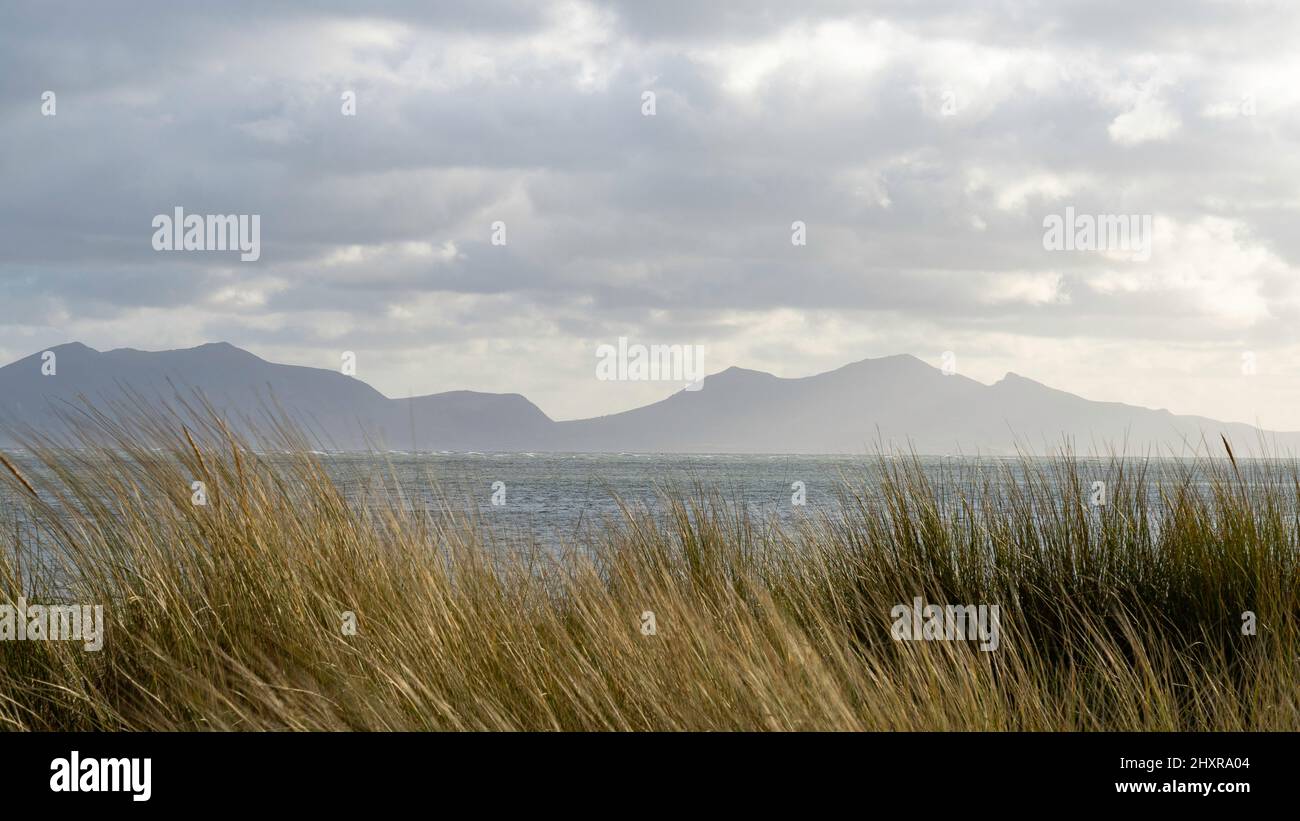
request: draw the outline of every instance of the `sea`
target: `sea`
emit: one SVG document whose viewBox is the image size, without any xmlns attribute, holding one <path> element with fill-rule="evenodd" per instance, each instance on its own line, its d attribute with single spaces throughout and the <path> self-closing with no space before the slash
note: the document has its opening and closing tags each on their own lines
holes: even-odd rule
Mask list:
<svg viewBox="0 0 1300 821">
<path fill-rule="evenodd" d="M 389 453 L 383 454 L 318 454 L 329 472 L 348 498 L 361 506 L 375 499 L 393 500 L 395 492 L 406 508 L 463 513 L 503 534 L 529 534 L 537 541 L 558 544 L 608 519 L 619 519 L 622 505 L 663 513 L 666 496 L 700 497 L 702 491 L 747 511 L 755 521 L 783 521 L 819 513 L 839 515 L 847 492 L 870 494 L 879 484 L 880 471 L 891 457 L 872 455 L 682 454 L 426 453 Z M 971 483 L 986 480 L 1024 482 L 1023 462 L 1020 458 L 942 457 L 892 457 L 914 459 L 940 495 L 954 494 Z M 1109 459 L 1078 458 L 1073 462 L 1086 495 L 1105 503 L 1114 471 Z M 1163 478 L 1166 489 L 1194 466 L 1190 459 L 1147 459 L 1147 474 Z M 1260 481 L 1270 481 L 1289 488 L 1290 471 L 1276 462 L 1247 469 Z M 10 452 L 7 456 L 26 474 L 38 476 L 42 469 L 28 453 Z M 0 482 L 0 524 L 13 517 L 5 515 L 18 508 L 11 490 Z M 1204 471 L 1198 469 L 1192 488 L 1207 489 Z M 1155 504 L 1163 483 L 1152 481 L 1147 488 Z M 1141 460 L 1127 460 L 1127 470 L 1135 470 Z"/>
</svg>

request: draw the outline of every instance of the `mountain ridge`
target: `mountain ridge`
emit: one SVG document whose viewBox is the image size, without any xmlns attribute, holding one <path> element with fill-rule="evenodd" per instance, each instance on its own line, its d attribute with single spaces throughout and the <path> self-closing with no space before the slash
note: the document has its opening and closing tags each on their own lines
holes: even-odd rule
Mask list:
<svg viewBox="0 0 1300 821">
<path fill-rule="evenodd" d="M 947 375 L 909 353 L 861 359 L 821 373 L 789 378 L 735 365 L 706 377 L 702 390 L 680 390 L 656 402 L 617 413 L 575 420 L 554 420 L 522 394 L 457 390 L 399 398 L 389 397 L 360 380 L 333 370 L 271 362 L 225 341 L 163 351 L 118 348 L 102 352 L 76 341 L 46 349 L 55 353 L 55 375 L 42 374 L 45 350 L 0 367 L 0 446 L 18 442 L 8 431 L 56 431 L 60 403 L 113 399 L 129 390 L 146 398 L 170 400 L 197 390 L 221 412 L 245 419 L 276 405 L 327 448 L 349 451 L 385 447 L 402 450 L 735 453 L 857 453 L 879 448 L 908 448 L 924 454 L 975 453 L 994 455 L 1026 450 L 1036 436 L 1045 445 L 1081 439 L 1099 447 L 1190 452 L 1188 443 L 1215 442 L 1224 434 L 1245 454 L 1261 439 L 1278 449 L 1300 446 L 1300 433 L 1262 431 L 1252 426 L 1125 404 L 1090 400 L 1012 372 L 988 385 L 958 374 Z"/>
</svg>

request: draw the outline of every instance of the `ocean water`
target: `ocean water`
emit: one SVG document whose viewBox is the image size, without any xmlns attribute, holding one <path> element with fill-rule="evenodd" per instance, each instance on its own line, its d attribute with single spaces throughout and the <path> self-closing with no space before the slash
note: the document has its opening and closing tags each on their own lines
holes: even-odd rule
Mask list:
<svg viewBox="0 0 1300 821">
<path fill-rule="evenodd" d="M 400 486 L 408 504 L 418 509 L 448 508 L 470 513 L 497 532 L 526 532 L 544 542 L 558 542 L 608 518 L 620 518 L 620 503 L 662 513 L 664 494 L 699 498 L 701 490 L 744 509 L 757 521 L 789 522 L 798 517 L 842 514 L 846 493 L 871 496 L 879 486 L 881 468 L 889 465 L 890 457 L 870 456 L 761 455 L 443 453 L 439 454 L 390 454 L 384 459 L 361 455 L 324 457 L 333 476 L 352 498 L 379 490 L 381 477 Z M 1043 462 L 1013 458 L 915 457 L 938 497 L 952 499 L 985 483 L 1025 485 L 1025 464 L 1054 481 L 1061 477 Z M 1209 492 L 1207 476 L 1189 459 L 1151 459 L 1146 462 L 1148 500 L 1152 511 L 1158 510 L 1162 489 L 1174 488 L 1192 470 L 1194 492 Z M 1103 498 L 1107 498 L 1116 478 L 1111 459 L 1081 458 L 1074 460 L 1075 472 L 1088 497 L 1096 481 L 1104 483 Z M 1279 464 L 1257 466 L 1255 482 L 1289 483 Z M 1127 459 L 1124 470 L 1132 471 L 1142 463 Z"/>
<path fill-rule="evenodd" d="M 466 512 L 502 535 L 525 533 L 542 542 L 557 543 L 620 513 L 619 502 L 661 512 L 663 492 L 694 494 L 701 487 L 740 507 L 762 522 L 770 517 L 783 521 L 820 512 L 838 514 L 846 488 L 870 494 L 878 484 L 880 456 L 452 453 L 407 454 L 391 453 L 382 456 L 325 454 L 320 457 L 347 496 L 361 505 L 374 498 L 390 499 L 397 487 L 406 506 L 419 510 Z M 964 457 L 921 457 L 919 463 L 935 488 L 947 495 L 983 481 L 1024 482 L 1020 460 Z M 1161 487 L 1171 488 L 1194 464 L 1182 459 L 1151 459 L 1147 463 L 1149 501 L 1157 508 Z M 1086 494 L 1095 481 L 1115 481 L 1108 459 L 1077 459 L 1075 467 Z M 1287 488 L 1291 479 L 1280 463 L 1254 465 L 1255 483 L 1276 482 Z M 0 483 L 0 523 L 12 520 L 7 514 L 22 508 Z M 23 472 L 37 476 L 42 471 L 29 455 L 9 454 Z M 1191 486 L 1204 490 L 1207 486 L 1203 470 Z M 1126 469 L 1133 471 L 1141 462 L 1128 460 Z"/>
<path fill-rule="evenodd" d="M 381 455 L 320 454 L 330 474 L 347 495 L 364 505 L 367 498 L 389 498 L 397 487 L 409 508 L 436 510 L 448 508 L 476 515 L 484 524 L 507 531 L 527 530 L 550 542 L 620 514 L 619 503 L 659 510 L 663 492 L 693 493 L 703 488 L 763 519 L 772 515 L 787 521 L 792 515 L 835 510 L 839 493 L 845 486 L 871 483 L 879 464 L 874 456 L 731 455 L 463 453 L 389 454 Z M 8 456 L 26 475 L 37 477 L 44 472 L 31 456 L 18 452 Z M 0 508 L 15 508 L 15 497 L 0 484 Z M 926 460 L 927 469 L 940 470 L 949 460 Z M 796 495 L 805 504 L 795 505 Z"/>
<path fill-rule="evenodd" d="M 414 506 L 436 508 L 440 505 L 477 514 L 484 523 L 508 530 L 527 530 L 547 541 L 575 533 L 578 529 L 620 515 L 620 503 L 660 511 L 664 493 L 695 494 L 701 488 L 745 509 L 758 518 L 773 516 L 785 520 L 798 513 L 835 509 L 838 491 L 848 483 L 866 482 L 874 464 L 865 457 L 769 455 L 565 454 L 457 453 L 424 455 L 390 454 L 386 460 L 357 456 L 327 456 L 329 469 L 346 491 L 355 494 L 370 477 L 389 476 L 396 480 Z"/>
</svg>

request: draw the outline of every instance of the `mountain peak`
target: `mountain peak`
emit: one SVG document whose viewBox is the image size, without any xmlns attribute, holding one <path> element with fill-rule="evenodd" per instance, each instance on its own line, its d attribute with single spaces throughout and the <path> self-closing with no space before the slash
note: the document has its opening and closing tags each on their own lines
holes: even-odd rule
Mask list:
<svg viewBox="0 0 1300 821">
<path fill-rule="evenodd" d="M 238 347 L 228 342 L 220 341 L 205 343 L 186 350 L 196 352 L 229 356 L 245 357 L 260 360 L 260 358 L 248 351 Z"/>
<path fill-rule="evenodd" d="M 1023 376 L 1014 372 L 1009 371 L 1000 379 L 991 385 L 992 388 L 1005 390 L 1012 389 L 1035 389 L 1057 393 L 1066 393 L 1056 388 L 1052 388 L 1039 381 Z"/>
<path fill-rule="evenodd" d="M 113 349 L 105 353 L 109 355 L 137 358 L 148 358 L 165 357 L 173 361 L 178 359 L 197 356 L 209 360 L 215 358 L 223 362 L 232 364 L 244 361 L 266 362 L 248 351 L 223 341 L 198 344 L 192 347 L 150 351 L 126 347 Z"/>
<path fill-rule="evenodd" d="M 46 349 L 57 353 L 86 353 L 97 354 L 101 352 L 96 349 L 92 348 L 78 341 L 72 341 Z"/>
<path fill-rule="evenodd" d="M 911 354 L 896 354 L 884 356 L 864 358 L 823 373 L 805 378 L 814 380 L 823 378 L 838 379 L 848 378 L 854 380 L 867 379 L 871 380 L 886 379 L 927 380 L 940 374 L 940 369 Z"/>
<path fill-rule="evenodd" d="M 247 351 L 225 341 L 210 342 L 187 348 L 182 348 L 158 351 L 149 351 L 127 347 L 114 348 L 104 351 L 93 348 L 79 341 L 72 341 L 45 349 L 60 354 L 66 353 L 75 354 L 127 353 L 152 355 L 153 354 L 196 352 L 219 353 L 235 353 L 250 356 L 255 356 Z"/>
<path fill-rule="evenodd" d="M 714 378 L 718 377 L 737 378 L 775 378 L 773 374 L 763 371 L 756 370 L 733 365 L 714 375 Z"/>
<path fill-rule="evenodd" d="M 901 369 L 914 369 L 937 370 L 934 366 L 911 354 L 903 353 L 874 357 L 868 357 L 849 363 L 836 370 L 842 370 L 846 368 L 881 367 L 889 367 Z"/>
</svg>

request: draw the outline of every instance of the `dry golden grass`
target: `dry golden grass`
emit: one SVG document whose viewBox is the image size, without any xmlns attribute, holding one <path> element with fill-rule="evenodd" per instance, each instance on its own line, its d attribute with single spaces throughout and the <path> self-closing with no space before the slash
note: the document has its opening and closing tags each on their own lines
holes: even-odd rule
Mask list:
<svg viewBox="0 0 1300 821">
<path fill-rule="evenodd" d="M 1203 461 L 1180 475 L 1148 476 L 1148 463 L 1112 460 L 1100 466 L 1110 504 L 1091 509 L 1074 459 L 929 478 L 913 458 L 875 459 L 861 485 L 845 484 L 842 516 L 806 516 L 793 526 L 755 520 L 706 491 L 667 498 L 667 517 L 632 507 L 558 553 L 490 537 L 480 523 L 453 513 L 412 512 L 396 487 L 350 502 L 297 434 L 281 426 L 272 438 L 286 454 L 259 455 L 213 416 L 184 428 L 174 414 L 141 414 L 124 423 L 91 412 L 77 423 L 77 441 L 30 443 L 43 468 L 28 476 L 10 462 L 0 475 L 29 525 L 9 528 L 0 560 L 0 601 L 103 603 L 108 626 L 103 651 L 86 653 L 78 642 L 0 642 L 0 727 L 25 730 L 398 730 L 1175 730 L 1300 729 L 1297 473 L 1294 465 L 1247 468 L 1225 460 Z M 929 602 L 1000 605 L 1000 649 L 981 653 L 972 642 L 892 641 L 890 609 L 917 596 Z M 1241 612 L 1258 614 L 1258 634 L 1242 636 Z M 207 506 L 190 503 L 193 480 L 207 484 Z M 654 611 L 658 633 L 641 635 L 640 613 Z M 343 610 L 357 614 L 357 635 L 341 631 Z M 1212 481 L 1210 494 L 1192 491 L 1195 477 Z"/>
</svg>

